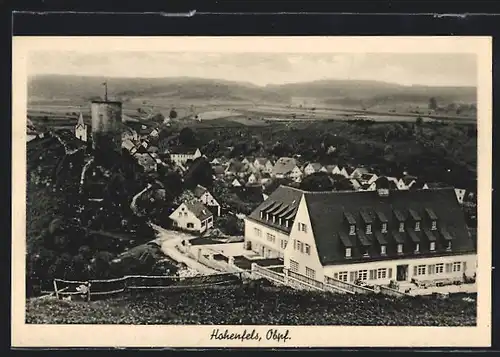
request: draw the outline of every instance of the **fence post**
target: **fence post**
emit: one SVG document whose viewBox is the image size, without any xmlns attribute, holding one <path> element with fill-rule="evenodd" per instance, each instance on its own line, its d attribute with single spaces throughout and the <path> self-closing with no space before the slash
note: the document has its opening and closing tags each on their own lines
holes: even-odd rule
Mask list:
<svg viewBox="0 0 500 357">
<path fill-rule="evenodd" d="M 55 293 L 56 298 L 59 299 L 58 289 L 57 287 L 57 283 L 55 279 L 54 278 L 53 282 Z"/>
<path fill-rule="evenodd" d="M 87 292 L 88 296 L 87 297 L 87 301 L 90 302 L 91 300 L 91 284 L 89 280 L 87 283 L 87 289 L 88 287 Z"/>
</svg>

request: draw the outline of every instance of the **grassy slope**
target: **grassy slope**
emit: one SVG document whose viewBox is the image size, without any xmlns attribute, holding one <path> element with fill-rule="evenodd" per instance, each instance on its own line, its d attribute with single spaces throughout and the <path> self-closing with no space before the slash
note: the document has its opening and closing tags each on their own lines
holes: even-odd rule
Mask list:
<svg viewBox="0 0 500 357">
<path fill-rule="evenodd" d="M 427 297 L 407 298 L 398 299 L 382 296 L 350 296 L 298 291 L 282 288 L 262 288 L 259 298 L 239 287 L 214 287 L 194 290 L 140 293 L 136 295 L 124 295 L 113 299 L 90 302 L 70 302 L 51 299 L 27 300 L 27 323 L 59 324 L 63 323 L 84 324 L 256 324 L 291 325 L 394 325 L 447 326 L 475 325 L 476 315 L 476 307 L 474 303 L 463 301 L 459 296 L 444 300 Z"/>
</svg>

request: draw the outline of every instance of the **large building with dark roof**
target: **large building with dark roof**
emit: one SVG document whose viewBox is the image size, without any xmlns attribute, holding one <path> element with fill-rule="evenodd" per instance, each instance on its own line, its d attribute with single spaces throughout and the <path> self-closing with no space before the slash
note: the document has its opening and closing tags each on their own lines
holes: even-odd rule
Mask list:
<svg viewBox="0 0 500 357">
<path fill-rule="evenodd" d="M 389 190 L 384 188 L 375 191 L 343 192 L 308 192 L 281 186 L 246 219 L 245 238 L 252 250 L 266 257 L 283 257 L 285 269 L 308 278 L 320 281 L 330 278 L 351 282 L 358 280 L 369 281 L 373 285 L 386 285 L 392 280 L 408 283 L 412 280 L 426 281 L 460 278 L 465 274 L 470 277 L 476 273 L 476 245 L 470 234 L 453 188 L 418 190 Z"/>
</svg>

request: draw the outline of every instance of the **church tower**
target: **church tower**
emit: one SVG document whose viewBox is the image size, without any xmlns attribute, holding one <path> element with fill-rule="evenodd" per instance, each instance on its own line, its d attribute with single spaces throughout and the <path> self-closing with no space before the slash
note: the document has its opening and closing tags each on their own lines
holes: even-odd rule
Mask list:
<svg viewBox="0 0 500 357">
<path fill-rule="evenodd" d="M 87 126 L 84 122 L 82 113 L 80 111 L 80 115 L 77 123 L 75 127 L 75 134 L 76 138 L 82 141 L 87 142 L 87 136 L 88 130 Z"/>
</svg>

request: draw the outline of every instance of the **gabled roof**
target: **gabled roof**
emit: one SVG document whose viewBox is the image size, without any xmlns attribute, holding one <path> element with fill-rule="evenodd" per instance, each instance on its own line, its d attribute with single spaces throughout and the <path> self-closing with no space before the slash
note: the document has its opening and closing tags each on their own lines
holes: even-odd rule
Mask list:
<svg viewBox="0 0 500 357">
<path fill-rule="evenodd" d="M 278 159 L 273 168 L 273 174 L 276 175 L 282 174 L 283 175 L 293 172 L 292 171 L 297 165 L 297 161 L 293 158 L 287 157 L 283 157 L 279 159 Z"/>
<path fill-rule="evenodd" d="M 279 225 L 279 219 L 274 224 L 272 220 L 267 220 L 265 216 L 261 219 L 261 210 L 265 213 L 272 212 L 278 218 L 293 220 L 295 216 L 303 191 L 287 186 L 281 185 L 274 192 L 251 213 L 247 218 L 267 226 L 275 228 L 286 232 L 290 232 L 292 226 L 291 221 L 287 228 L 285 224 Z"/>
<path fill-rule="evenodd" d="M 415 190 L 391 191 L 387 197 L 380 197 L 376 191 L 363 191 L 303 192 L 306 202 L 319 257 L 323 265 L 375 260 L 413 256 L 413 252 L 405 248 L 405 252 L 401 255 L 397 254 L 396 245 L 401 242 L 406 247 L 406 243 L 417 242 L 428 242 L 430 236 L 425 230 L 430 230 L 431 222 L 425 215 L 426 209 L 431 209 L 439 219 L 439 230 L 430 232 L 437 239 L 436 252 L 430 253 L 428 244 L 421 244 L 420 251 L 420 256 L 427 254 L 455 254 L 459 252 L 474 252 L 474 245 L 469 236 L 468 231 L 461 208 L 456 199 L 454 189 L 434 189 L 432 190 Z M 408 229 L 404 232 L 398 232 L 399 223 L 394 212 L 398 212 L 402 215 L 409 215 L 410 208 L 424 218 L 421 223 L 421 231 L 416 232 L 412 229 Z M 349 233 L 349 226 L 346 220 L 345 212 L 353 215 L 358 229 L 355 236 L 348 237 L 354 244 L 351 259 L 346 259 L 344 249 L 345 243 L 341 236 Z M 363 223 L 361 211 L 369 211 L 374 221 L 372 228 L 373 234 L 366 234 L 359 225 Z M 387 233 L 381 233 L 378 217 L 382 215 L 387 219 Z M 382 257 L 377 245 L 387 240 L 387 255 Z M 453 249 L 451 253 L 446 252 L 443 241 L 454 239 Z M 370 243 L 369 250 L 369 258 L 363 258 L 361 247 Z"/>
<path fill-rule="evenodd" d="M 185 202 L 186 207 L 200 220 L 202 221 L 212 216 L 213 216 L 213 214 L 205 205 L 198 201 L 194 201 L 190 202 Z"/>
<path fill-rule="evenodd" d="M 200 185 L 197 185 L 195 189 L 193 191 L 194 196 L 198 198 L 202 197 L 206 192 L 210 192 L 206 188 Z"/>
<path fill-rule="evenodd" d="M 318 171 L 322 168 L 322 165 L 319 163 L 308 163 L 304 168 L 308 167 L 310 164 L 311 166 L 314 170 L 315 171 L 317 172 Z"/>
</svg>

